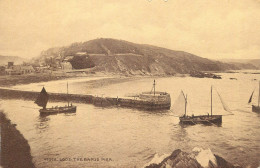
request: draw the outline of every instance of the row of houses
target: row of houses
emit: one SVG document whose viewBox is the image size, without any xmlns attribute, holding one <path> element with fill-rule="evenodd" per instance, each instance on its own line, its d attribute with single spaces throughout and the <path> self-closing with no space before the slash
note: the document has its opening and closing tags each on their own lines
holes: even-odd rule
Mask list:
<svg viewBox="0 0 260 168">
<path fill-rule="evenodd" d="M 72 66 L 71 63 L 66 60 L 61 62 L 60 63 L 58 67 L 46 66 L 33 67 L 32 65 L 14 65 L 14 63 L 12 62 L 7 62 L 9 63 L 5 66 L 0 66 L 0 75 L 20 75 L 24 74 L 39 73 L 49 72 L 51 70 L 59 70 L 57 69 L 66 70 L 72 70 Z M 68 59 L 70 59 L 69 57 Z"/>
<path fill-rule="evenodd" d="M 3 75 L 18 75 L 25 74 L 34 73 L 35 71 L 35 69 L 30 65 L 14 65 L 14 62 L 8 62 L 8 65 L 6 66 L 1 66 L 0 69 L 0 74 Z"/>
<path fill-rule="evenodd" d="M 34 67 L 31 65 L 14 65 L 14 62 L 7 62 L 9 63 L 5 66 L 0 66 L 0 75 L 18 75 L 34 73 L 39 73 L 46 72 L 54 70 L 72 70 L 73 68 L 70 62 L 74 57 L 75 56 L 69 56 L 63 57 L 59 56 L 55 58 L 51 57 L 46 57 L 44 58 L 49 60 L 48 64 L 45 62 L 41 62 L 46 65 Z M 74 55 L 81 56 L 87 56 L 87 53 L 85 52 L 79 52 Z"/>
</svg>

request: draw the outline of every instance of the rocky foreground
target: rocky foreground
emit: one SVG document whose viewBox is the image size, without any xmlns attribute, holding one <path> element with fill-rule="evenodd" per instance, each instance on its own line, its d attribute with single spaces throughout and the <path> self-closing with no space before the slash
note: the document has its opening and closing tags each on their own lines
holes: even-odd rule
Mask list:
<svg viewBox="0 0 260 168">
<path fill-rule="evenodd" d="M 33 168 L 35 167 L 32 161 L 32 157 L 30 151 L 30 147 L 27 140 L 26 140 L 20 132 L 16 129 L 16 125 L 11 123 L 6 117 L 3 112 L 0 111 L 1 141 L 1 154 L 0 165 L 4 168 Z"/>
<path fill-rule="evenodd" d="M 145 168 L 243 168 L 237 165 L 234 165 L 230 163 L 221 157 L 212 153 L 210 149 L 205 150 L 198 148 L 194 148 L 192 153 L 188 153 L 184 152 L 179 149 L 175 150 L 172 154 L 161 161 L 162 162 L 157 163 L 153 163 L 153 159 L 148 166 L 145 166 Z"/>
</svg>

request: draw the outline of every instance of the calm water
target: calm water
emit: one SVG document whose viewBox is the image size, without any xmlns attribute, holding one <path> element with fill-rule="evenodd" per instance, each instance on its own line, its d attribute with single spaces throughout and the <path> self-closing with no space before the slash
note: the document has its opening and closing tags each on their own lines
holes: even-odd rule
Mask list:
<svg viewBox="0 0 260 168">
<path fill-rule="evenodd" d="M 180 127 L 178 117 L 176 117 L 172 109 L 167 111 L 157 112 L 149 112 L 132 109 L 118 108 L 102 108 L 87 104 L 77 104 L 78 108 L 76 114 L 61 114 L 44 117 L 39 116 L 38 107 L 32 101 L 16 100 L 0 100 L 0 106 L 29 142 L 35 165 L 40 168 L 51 167 L 141 167 L 152 159 L 156 153 L 160 155 L 170 153 L 177 148 L 189 152 L 195 147 L 210 148 L 214 153 L 223 157 L 232 163 L 237 163 L 243 166 L 257 167 L 260 163 L 260 115 L 251 111 L 251 106 L 247 102 L 253 89 L 258 86 L 259 74 L 250 74 L 236 73 L 234 74 L 222 74 L 224 78 L 219 80 L 213 79 L 183 78 L 156 78 L 157 84 L 156 89 L 162 91 L 166 91 L 171 94 L 172 104 L 179 95 L 181 90 L 188 94 L 190 113 L 199 114 L 206 114 L 210 112 L 210 86 L 214 85 L 213 98 L 213 114 L 223 114 L 223 122 L 221 127 L 200 125 L 184 127 Z M 86 87 L 85 80 L 78 81 L 74 80 L 70 80 L 70 93 L 91 94 L 101 96 L 117 96 L 122 97 L 130 93 L 137 93 L 151 90 L 153 79 L 147 78 L 143 79 L 91 89 Z M 43 84 L 48 92 L 63 92 L 66 88 L 66 81 L 53 82 L 18 86 L 15 87 L 20 89 L 40 91 Z M 216 94 L 216 90 L 220 93 L 234 115 L 229 115 L 230 113 L 223 110 L 220 102 Z M 47 161 L 46 158 L 70 158 L 95 159 L 91 161 L 70 160 L 72 161 Z M 48 106 L 59 105 L 66 104 L 65 103 L 49 103 Z M 230 80 L 229 77 L 234 77 L 238 80 Z M 253 101 L 257 101 L 256 95 Z M 99 160 L 93 161 L 98 158 Z"/>
</svg>

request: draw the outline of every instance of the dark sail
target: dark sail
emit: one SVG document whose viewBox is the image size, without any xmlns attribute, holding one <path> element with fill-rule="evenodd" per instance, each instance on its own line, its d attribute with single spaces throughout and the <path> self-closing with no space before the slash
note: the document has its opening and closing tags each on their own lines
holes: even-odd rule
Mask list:
<svg viewBox="0 0 260 168">
<path fill-rule="evenodd" d="M 39 95 L 35 102 L 38 106 L 40 106 L 44 108 L 46 108 L 47 103 L 49 98 L 49 96 L 44 87 L 43 86 L 42 90 Z"/>
<path fill-rule="evenodd" d="M 248 102 L 249 103 L 251 103 L 254 92 L 255 91 L 253 91 Z"/>
</svg>

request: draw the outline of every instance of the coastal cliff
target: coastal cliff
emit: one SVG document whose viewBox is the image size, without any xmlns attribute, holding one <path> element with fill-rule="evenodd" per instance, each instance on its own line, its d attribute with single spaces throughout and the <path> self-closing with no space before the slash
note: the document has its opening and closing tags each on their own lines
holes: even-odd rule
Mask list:
<svg viewBox="0 0 260 168">
<path fill-rule="evenodd" d="M 91 72 L 101 72 L 122 74 L 131 75 L 174 75 L 177 73 L 185 74 L 200 71 L 216 71 L 235 70 L 243 68 L 242 66 L 208 59 L 183 51 L 177 51 L 160 47 L 144 44 L 138 44 L 122 40 L 106 38 L 101 38 L 84 42 L 74 43 L 69 46 L 63 47 L 51 48 L 42 52 L 40 57 L 34 60 L 42 63 L 47 60 L 66 60 L 67 57 L 74 57 L 78 54 L 85 53 L 87 60 L 84 61 L 87 67 L 91 67 Z M 250 64 L 247 68 L 256 69 L 254 65 Z M 75 70 L 79 68 L 73 65 L 72 65 Z"/>
<path fill-rule="evenodd" d="M 35 168 L 35 167 L 32 161 L 32 157 L 30 151 L 30 147 L 27 140 L 26 140 L 20 132 L 16 129 L 16 125 L 11 123 L 9 119 L 7 119 L 5 115 L 1 110 L 0 112 L 0 116 L 1 136 L 1 158 L 0 162 L 2 167 L 5 168 Z"/>
</svg>

